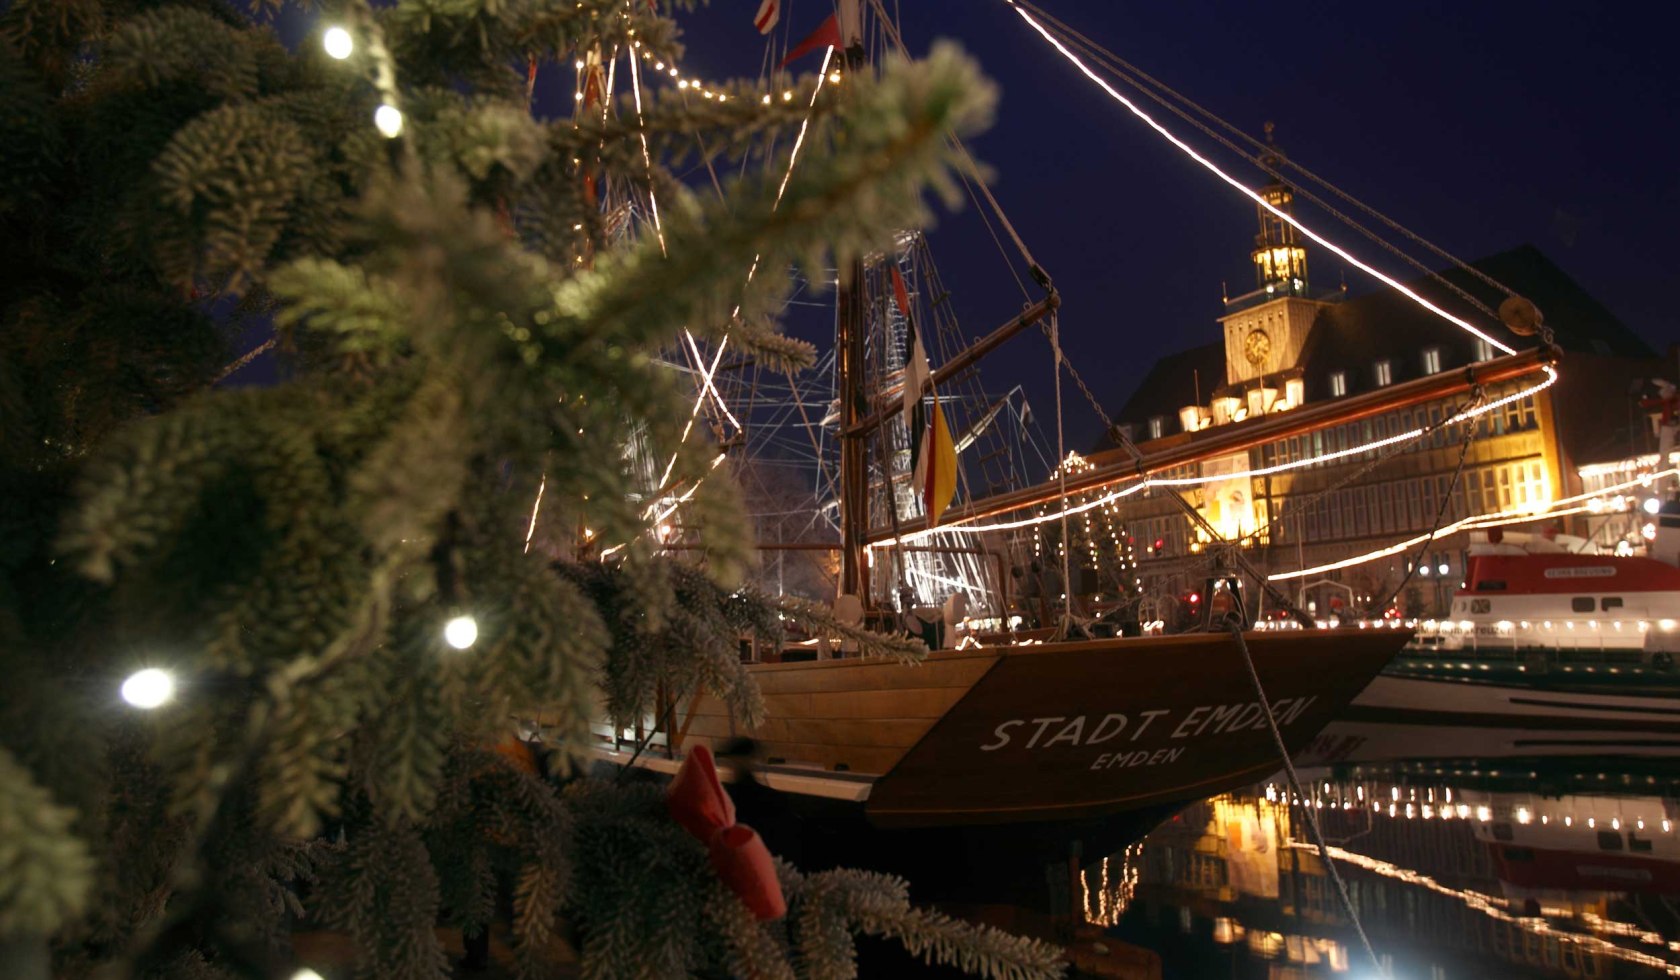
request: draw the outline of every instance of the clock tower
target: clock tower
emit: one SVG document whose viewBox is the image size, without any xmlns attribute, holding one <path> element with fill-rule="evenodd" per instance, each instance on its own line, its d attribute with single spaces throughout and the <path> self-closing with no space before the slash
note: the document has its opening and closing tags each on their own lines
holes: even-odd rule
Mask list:
<svg viewBox="0 0 1680 980">
<path fill-rule="evenodd" d="M 1307 256 L 1294 227 L 1269 208 L 1257 205 L 1259 229 L 1251 255 L 1256 275 L 1256 289 L 1244 295 L 1226 300 L 1227 314 L 1219 320 L 1224 326 L 1228 385 L 1248 381 L 1295 367 L 1309 331 L 1323 303 L 1308 299 Z M 1291 215 L 1294 189 L 1278 179 L 1260 189 L 1260 197 L 1278 212 Z M 1261 161 L 1275 174 L 1284 160 L 1272 139 L 1274 127 L 1270 121 L 1265 125 L 1268 147 Z"/>
</svg>

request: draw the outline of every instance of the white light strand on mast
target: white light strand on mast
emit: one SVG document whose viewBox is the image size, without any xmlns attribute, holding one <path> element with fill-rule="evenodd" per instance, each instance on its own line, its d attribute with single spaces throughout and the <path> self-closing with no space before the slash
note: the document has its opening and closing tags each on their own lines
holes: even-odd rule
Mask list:
<svg viewBox="0 0 1680 980">
<path fill-rule="evenodd" d="M 1352 254 L 1306 226 L 1221 169 L 1159 123 L 1097 74 L 1031 15 L 1011 0 L 1004 0 L 1036 31 L 1081 72 L 1148 126 L 1218 178 L 1250 199 L 1275 217 L 1289 224 L 1308 238 L 1354 266 L 1404 295 L 1420 306 L 1488 343 L 1504 353 L 1515 354 L 1515 350 L 1466 321 L 1437 306 L 1397 280 L 1356 258 Z"/>
<path fill-rule="evenodd" d="M 796 164 L 809 126 L 810 119 L 809 112 L 800 127 L 790 154 L 788 166 L 780 182 L 772 208 L 772 214 L 778 209 L 791 177 L 792 172 Z M 834 47 L 828 47 L 807 109 L 814 109 L 816 101 L 828 76 L 828 71 L 834 51 Z M 746 282 L 751 283 L 759 266 L 761 256 L 755 255 L 746 277 Z M 738 315 L 741 306 L 737 305 L 732 315 Z"/>
<path fill-rule="evenodd" d="M 1207 477 L 1149 477 L 1098 498 L 1028 518 L 982 525 L 970 524 L 961 519 L 951 524 L 904 533 L 900 539 L 906 542 L 914 542 L 942 532 L 973 535 L 1031 527 L 1083 513 L 1157 486 L 1196 486 L 1209 482 Z M 1269 475 L 1375 451 L 1400 442 L 1417 439 L 1426 433 L 1423 427 L 1402 434 L 1372 441 L 1358 446 L 1266 467 L 1259 467 L 1222 475 L 1218 479 L 1238 479 Z M 1557 382 L 1557 372 L 1551 366 L 1543 366 L 1545 380 L 1497 400 L 1464 410 L 1442 423 L 1441 427 L 1467 421 L 1542 391 Z M 872 549 L 892 548 L 893 542 L 882 541 L 867 545 Z"/>
<path fill-rule="evenodd" d="M 662 255 L 668 255 L 655 193 L 652 188 L 652 172 L 651 157 L 643 117 L 640 76 L 636 58 L 633 54 L 628 60 L 631 71 L 633 95 L 644 165 L 650 180 L 649 192 L 650 210 L 658 241 Z"/>
<path fill-rule="evenodd" d="M 540 506 L 546 485 L 546 472 L 540 480 L 539 487 L 534 501 L 533 508 L 524 544 L 524 552 L 529 553 L 538 517 Z"/>
<path fill-rule="evenodd" d="M 678 444 L 685 443 L 709 391 L 715 396 L 718 392 L 712 383 L 712 377 L 721 359 L 722 349 L 721 343 L 717 355 L 708 371 L 702 360 L 697 363 L 697 368 L 703 373 L 704 383 Z M 781 181 L 772 209 L 773 214 L 778 208 L 788 184 L 809 126 L 810 118 L 808 114 L 802 122 L 789 158 L 788 166 Z M 823 64 L 807 108 L 813 108 L 828 76 L 828 68 L 834 51 L 834 47 L 828 47 L 825 53 Z M 661 486 L 668 483 L 679 454 L 673 453 L 659 482 Z M 761 256 L 756 254 L 746 276 L 746 282 L 750 284 L 759 266 Z M 718 403 L 728 415 L 730 411 L 718 395 Z M 731 413 L 730 417 L 739 431 L 742 427 Z M 739 314 L 740 308 L 738 303 L 732 312 L 732 317 Z M 634 70 L 634 56 L 631 61 Z M 639 101 L 639 82 L 638 87 L 638 105 Z M 694 343 L 691 334 L 689 340 Z M 698 489 L 698 482 L 693 489 Z M 664 246 L 661 238 L 662 251 Z"/>
<path fill-rule="evenodd" d="M 711 393 L 718 406 L 738 431 L 744 427 L 728 407 L 715 383 L 715 373 L 729 339 L 729 335 L 725 334 L 720 340 L 711 368 L 701 368 L 702 391 Z M 685 329 L 684 333 L 689 347 L 698 364 L 703 364 L 702 354 L 692 333 Z"/>
</svg>

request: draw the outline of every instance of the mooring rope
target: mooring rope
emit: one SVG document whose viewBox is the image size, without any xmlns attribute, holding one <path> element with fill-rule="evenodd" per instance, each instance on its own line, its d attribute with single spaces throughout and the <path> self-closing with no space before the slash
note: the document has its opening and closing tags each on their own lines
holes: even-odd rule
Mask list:
<svg viewBox="0 0 1680 980">
<path fill-rule="evenodd" d="M 1270 702 L 1267 697 L 1250 652 L 1240 622 L 1233 620 L 1227 625 L 1236 642 L 1275 746 L 1282 760 L 1292 796 L 1301 801 L 1310 834 L 1329 876 L 1334 884 L 1341 904 L 1379 976 L 1387 976 L 1360 919 L 1345 885 L 1330 854 L 1313 808 L 1308 804 L 1309 795 L 1303 791 L 1289 752 L 1283 740 Z"/>
</svg>

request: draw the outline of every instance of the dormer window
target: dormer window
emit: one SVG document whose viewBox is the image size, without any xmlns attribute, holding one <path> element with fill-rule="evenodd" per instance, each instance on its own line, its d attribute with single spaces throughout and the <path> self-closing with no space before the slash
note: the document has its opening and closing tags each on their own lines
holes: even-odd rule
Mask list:
<svg viewBox="0 0 1680 980">
<path fill-rule="evenodd" d="M 1483 338 L 1476 338 L 1475 343 L 1475 359 L 1478 361 L 1484 361 L 1492 359 L 1494 355 L 1494 350 L 1491 342 Z"/>
<path fill-rule="evenodd" d="M 1149 435 L 1151 439 L 1158 439 L 1163 436 L 1164 420 L 1161 416 L 1156 416 L 1149 419 L 1148 425 Z"/>
<path fill-rule="evenodd" d="M 1441 372 L 1441 349 L 1437 347 L 1430 347 L 1423 351 L 1422 358 L 1423 372 L 1427 375 Z"/>
<path fill-rule="evenodd" d="M 1331 397 L 1340 397 L 1347 394 L 1347 379 L 1346 372 L 1342 371 L 1337 371 L 1330 374 L 1329 379 L 1330 391 Z"/>
<path fill-rule="evenodd" d="M 1392 361 L 1386 359 L 1375 362 L 1374 373 L 1375 384 L 1379 387 L 1390 385 L 1393 380 Z"/>
</svg>

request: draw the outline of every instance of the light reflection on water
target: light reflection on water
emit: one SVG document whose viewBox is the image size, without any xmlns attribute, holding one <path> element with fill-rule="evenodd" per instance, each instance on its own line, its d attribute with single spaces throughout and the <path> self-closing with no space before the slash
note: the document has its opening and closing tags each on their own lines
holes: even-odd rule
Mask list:
<svg viewBox="0 0 1680 980">
<path fill-rule="evenodd" d="M 1120 939 L 1158 952 L 1165 977 L 1365 978 L 1377 975 L 1314 846 L 1301 809 L 1311 806 L 1386 974 L 1399 978 L 1518 977 L 1680 977 L 1680 765 L 1656 761 L 1576 758 L 1341 765 L 1300 771 L 1306 799 L 1292 798 L 1281 779 L 1189 805 L 1139 844 L 1083 871 L 1084 915 Z"/>
</svg>

